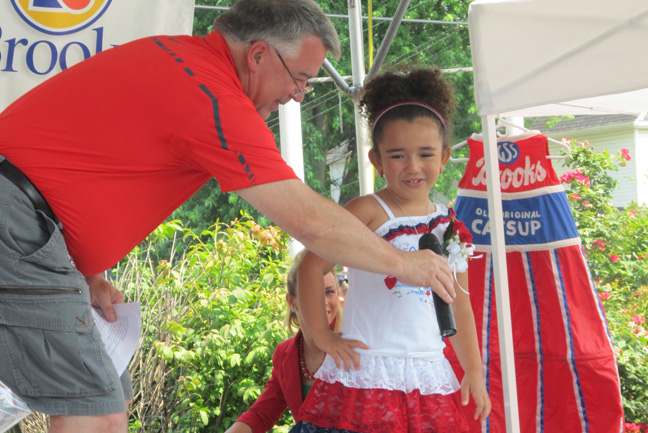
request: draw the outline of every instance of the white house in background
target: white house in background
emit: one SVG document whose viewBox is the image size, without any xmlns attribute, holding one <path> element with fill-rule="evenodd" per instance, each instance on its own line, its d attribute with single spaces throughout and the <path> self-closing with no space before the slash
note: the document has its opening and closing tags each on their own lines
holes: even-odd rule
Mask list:
<svg viewBox="0 0 648 433">
<path fill-rule="evenodd" d="M 644 112 L 642 116 L 620 114 L 608 115 L 584 115 L 560 121 L 550 128 L 545 124 L 549 118 L 538 118 L 534 120 L 530 128 L 539 130 L 547 136 L 559 140 L 563 137 L 580 141 L 588 141 L 593 148 L 597 150 L 607 149 L 611 155 L 615 155 L 623 148 L 628 148 L 631 157 L 626 166 L 610 174 L 620 182 L 613 194 L 613 204 L 618 207 L 625 207 L 632 201 L 642 204 L 648 204 L 648 116 Z M 553 165 L 559 177 L 569 169 L 564 167 L 561 160 L 553 160 Z M 559 154 L 558 146 L 550 143 L 550 153 Z"/>
<path fill-rule="evenodd" d="M 326 153 L 326 164 L 329 168 L 329 174 L 331 185 L 331 198 L 337 203 L 339 203 L 341 192 L 340 188 L 343 182 L 346 164 L 350 154 L 349 149 L 350 140 L 347 139 L 337 146 Z"/>
</svg>

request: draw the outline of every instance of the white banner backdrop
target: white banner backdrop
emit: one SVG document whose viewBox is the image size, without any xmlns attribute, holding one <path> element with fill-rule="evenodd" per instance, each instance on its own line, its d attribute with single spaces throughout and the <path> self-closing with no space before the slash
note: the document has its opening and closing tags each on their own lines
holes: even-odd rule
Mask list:
<svg viewBox="0 0 648 433">
<path fill-rule="evenodd" d="M 0 0 L 0 112 L 28 90 L 64 69 L 99 52 L 135 39 L 156 34 L 192 34 L 194 0 Z"/>
</svg>

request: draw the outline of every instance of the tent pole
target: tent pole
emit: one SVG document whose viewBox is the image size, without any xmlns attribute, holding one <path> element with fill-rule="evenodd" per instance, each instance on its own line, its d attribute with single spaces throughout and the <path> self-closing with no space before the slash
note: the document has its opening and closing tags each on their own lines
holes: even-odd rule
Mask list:
<svg viewBox="0 0 648 433">
<path fill-rule="evenodd" d="M 279 106 L 279 121 L 281 152 L 282 157 L 295 172 L 296 175 L 304 182 L 305 179 L 304 168 L 302 138 L 301 103 L 292 100 L 287 103 Z M 289 254 L 292 258 L 305 247 L 300 242 L 291 237 L 289 244 Z"/>
<path fill-rule="evenodd" d="M 282 157 L 295 172 L 296 175 L 303 181 L 305 180 L 304 173 L 302 138 L 300 103 L 290 99 L 288 103 L 280 105 L 278 110 L 280 135 L 281 153 Z"/>
<path fill-rule="evenodd" d="M 400 25 L 410 3 L 410 0 L 401 0 L 396 11 L 394 17 L 378 50 L 372 65 L 367 75 L 367 79 L 370 79 L 377 74 L 384 61 L 388 51 Z"/>
<path fill-rule="evenodd" d="M 505 244 L 503 214 L 501 201 L 502 199 L 500 182 L 495 119 L 494 115 L 482 116 L 487 189 L 489 222 L 493 264 L 495 292 L 499 337 L 503 394 L 505 410 L 506 433 L 520 433 L 513 340 Z"/>
<path fill-rule="evenodd" d="M 373 192 L 373 168 L 368 158 L 369 144 L 368 128 L 365 118 L 361 115 L 359 103 L 359 94 L 365 78 L 365 73 L 363 49 L 362 34 L 362 25 L 361 4 L 360 0 L 348 0 L 348 8 L 350 40 L 353 86 L 352 92 L 350 94 L 354 102 L 355 127 L 359 177 L 360 195 L 365 195 Z"/>
<path fill-rule="evenodd" d="M 323 63 L 323 67 L 329 75 L 337 87 L 342 91 L 349 96 L 353 95 L 352 94 L 352 90 L 350 86 L 346 82 L 344 79 L 330 62 L 328 59 L 325 59 Z"/>
</svg>

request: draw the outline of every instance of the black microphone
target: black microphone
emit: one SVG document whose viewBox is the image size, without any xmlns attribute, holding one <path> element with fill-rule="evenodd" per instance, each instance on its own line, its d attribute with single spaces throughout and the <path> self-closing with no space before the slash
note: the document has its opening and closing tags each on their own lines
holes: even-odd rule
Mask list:
<svg viewBox="0 0 648 433">
<path fill-rule="evenodd" d="M 441 298 L 437 293 L 433 292 L 434 305 L 441 336 L 446 337 L 452 336 L 457 333 L 456 326 L 452 309 L 450 305 L 441 299 Z M 442 255 L 442 246 L 436 236 L 431 233 L 424 233 L 419 240 L 419 250 L 428 249 L 439 255 Z"/>
</svg>

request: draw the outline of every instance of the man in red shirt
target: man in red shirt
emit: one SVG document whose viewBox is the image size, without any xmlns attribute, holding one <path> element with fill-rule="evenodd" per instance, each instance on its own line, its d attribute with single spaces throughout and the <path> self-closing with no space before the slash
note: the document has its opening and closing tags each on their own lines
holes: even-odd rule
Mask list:
<svg viewBox="0 0 648 433">
<path fill-rule="evenodd" d="M 125 398 L 129 397 L 127 381 L 122 384 L 101 343 L 90 314 L 90 305 L 100 307 L 108 320 L 116 320 L 112 305 L 123 301 L 123 295 L 102 277 L 103 272 L 113 266 L 213 175 L 224 191 L 234 191 L 308 248 L 331 261 L 375 272 L 386 270 L 406 284 L 431 287 L 449 301 L 454 294 L 451 274 L 446 262 L 429 251 L 406 253 L 394 249 L 339 206 L 308 189 L 284 162 L 264 121 L 282 103 L 302 100 L 308 79 L 317 74 L 328 51 L 339 56 L 339 43 L 333 26 L 313 0 L 241 0 L 215 20 L 213 32 L 206 36 L 161 36 L 146 38 L 106 50 L 62 72 L 25 94 L 0 114 L 0 342 L 0 380 L 12 388 L 34 410 L 51 414 L 51 431 L 126 432 L 127 424 Z"/>
</svg>

